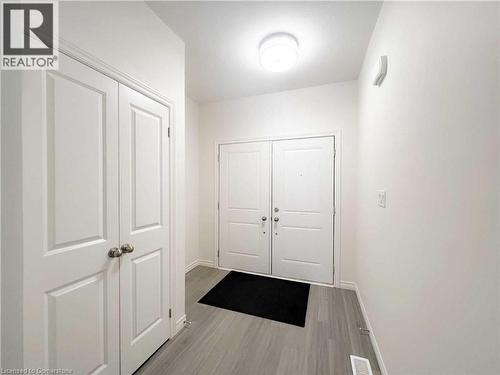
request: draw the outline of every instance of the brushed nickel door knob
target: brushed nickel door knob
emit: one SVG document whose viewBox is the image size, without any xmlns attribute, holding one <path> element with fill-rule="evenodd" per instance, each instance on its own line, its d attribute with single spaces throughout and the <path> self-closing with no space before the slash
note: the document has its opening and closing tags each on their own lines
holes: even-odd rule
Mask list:
<svg viewBox="0 0 500 375">
<path fill-rule="evenodd" d="M 277 222 L 279 221 L 279 217 L 274 217 L 274 221 Z"/>
<path fill-rule="evenodd" d="M 120 249 L 122 252 L 123 253 L 132 253 L 134 251 L 134 247 L 132 245 L 128 244 L 123 244 L 125 245 L 122 245 Z"/>
<path fill-rule="evenodd" d="M 261 220 L 264 221 L 268 220 L 267 219 L 267 217 L 266 216 L 262 216 Z"/>
<path fill-rule="evenodd" d="M 122 251 L 119 249 L 115 247 L 113 248 L 111 248 L 108 252 L 108 256 L 112 258 L 117 258 L 122 256 Z"/>
</svg>

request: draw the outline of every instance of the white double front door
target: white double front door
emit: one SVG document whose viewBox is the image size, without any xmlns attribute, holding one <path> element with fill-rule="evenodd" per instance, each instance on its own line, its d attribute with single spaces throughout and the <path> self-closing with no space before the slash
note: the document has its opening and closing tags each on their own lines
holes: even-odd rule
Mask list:
<svg viewBox="0 0 500 375">
<path fill-rule="evenodd" d="M 26 96 L 24 104 L 31 108 L 23 122 L 23 170 L 26 188 L 24 213 L 25 217 L 24 284 L 24 344 L 23 363 L 26 368 L 70 368 L 74 374 L 131 374 L 170 336 L 169 311 L 169 112 L 168 108 L 88 67 L 61 55 L 59 71 L 27 72 L 24 80 Z"/>
<path fill-rule="evenodd" d="M 288 278 L 333 284 L 334 178 L 334 137 L 319 137 L 287 140 L 226 144 L 220 146 L 219 223 L 219 266 L 226 268 L 272 275 Z"/>
</svg>

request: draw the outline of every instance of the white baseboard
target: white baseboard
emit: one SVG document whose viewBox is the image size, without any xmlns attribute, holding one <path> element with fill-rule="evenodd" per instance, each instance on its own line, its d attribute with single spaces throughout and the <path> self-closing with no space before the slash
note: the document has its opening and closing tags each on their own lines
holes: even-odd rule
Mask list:
<svg viewBox="0 0 500 375">
<path fill-rule="evenodd" d="M 214 268 L 215 266 L 213 261 L 201 260 L 200 259 L 193 261 L 193 262 L 186 266 L 185 272 L 187 273 L 193 269 L 198 266 L 202 266 Z"/>
<path fill-rule="evenodd" d="M 207 267 L 216 268 L 216 267 L 213 261 L 203 260 L 199 260 L 198 263 L 198 265 Z"/>
<path fill-rule="evenodd" d="M 356 283 L 349 281 L 341 281 L 340 286 L 340 288 L 350 290 L 357 291 L 357 287 Z"/>
<path fill-rule="evenodd" d="M 198 266 L 198 264 L 199 260 L 196 260 L 191 263 L 187 265 L 186 264 L 185 273 L 187 273 L 193 269 L 197 266 Z"/>
<path fill-rule="evenodd" d="M 355 291 L 359 302 L 364 319 L 366 324 L 366 328 L 370 331 L 370 337 L 371 341 L 382 375 L 388 375 L 387 368 L 386 370 L 385 364 L 382 358 L 381 352 L 379 347 L 372 327 L 364 304 L 358 287 L 355 282 L 347 281 L 341 281 L 341 288 Z"/>
<path fill-rule="evenodd" d="M 175 326 L 175 330 L 172 336 L 172 337 L 176 335 L 181 331 L 184 326 L 184 324 L 186 320 L 186 315 L 184 315 L 176 321 Z"/>
</svg>

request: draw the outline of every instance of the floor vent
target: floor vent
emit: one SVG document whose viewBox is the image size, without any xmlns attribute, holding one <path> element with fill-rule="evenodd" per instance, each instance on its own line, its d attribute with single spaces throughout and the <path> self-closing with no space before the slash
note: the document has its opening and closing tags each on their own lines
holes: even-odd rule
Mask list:
<svg viewBox="0 0 500 375">
<path fill-rule="evenodd" d="M 353 375 L 373 375 L 371 368 L 370 363 L 368 359 L 352 355 L 350 357 L 352 367 Z"/>
</svg>

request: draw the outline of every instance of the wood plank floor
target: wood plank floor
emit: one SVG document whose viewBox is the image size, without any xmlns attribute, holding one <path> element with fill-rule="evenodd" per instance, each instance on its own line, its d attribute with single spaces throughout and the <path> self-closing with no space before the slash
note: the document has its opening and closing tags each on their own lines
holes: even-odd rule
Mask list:
<svg viewBox="0 0 500 375">
<path fill-rule="evenodd" d="M 200 304 L 196 302 L 226 275 L 226 271 L 203 267 L 198 267 L 186 274 L 186 310 L 188 319 L 192 324 L 163 346 L 138 370 L 137 374 L 152 375 L 164 374 L 241 375 L 278 374 L 288 375 L 319 374 L 352 375 L 349 355 L 353 354 L 369 358 L 374 375 L 380 375 L 379 367 L 368 336 L 360 333 L 359 328 L 365 325 L 356 295 L 354 291 L 311 285 L 306 322 L 304 328 Z"/>
</svg>

